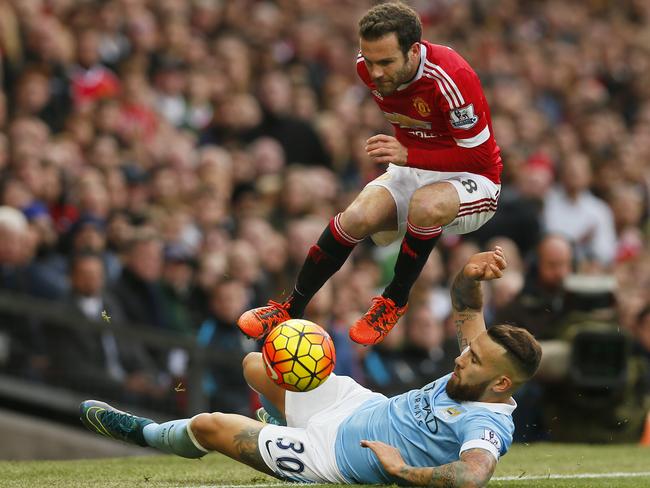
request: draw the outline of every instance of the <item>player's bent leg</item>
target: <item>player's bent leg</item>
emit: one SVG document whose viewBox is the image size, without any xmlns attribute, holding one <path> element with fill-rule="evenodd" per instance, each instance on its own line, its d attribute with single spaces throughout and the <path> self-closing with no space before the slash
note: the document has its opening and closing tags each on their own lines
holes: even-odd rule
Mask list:
<svg viewBox="0 0 650 488">
<path fill-rule="evenodd" d="M 454 220 L 445 226 L 445 232 L 453 234 L 464 234 L 476 231 L 492 218 L 497 209 L 500 190 L 500 185 L 481 175 L 469 173 L 463 173 L 445 181 L 455 188 L 460 201 L 459 208 Z"/>
<path fill-rule="evenodd" d="M 443 181 L 427 185 L 415 191 L 409 204 L 408 217 L 408 221 L 415 226 L 424 228 L 431 227 L 442 227 L 452 222 L 456 217 L 459 211 L 460 203 L 460 199 L 457 191 L 455 187 L 452 183 L 446 181 Z"/>
<path fill-rule="evenodd" d="M 298 275 L 294 290 L 289 298 L 282 303 L 271 301 L 265 306 L 246 311 L 238 320 L 237 324 L 241 331 L 249 337 L 259 339 L 279 324 L 291 318 L 300 318 L 312 297 L 335 272 L 343 265 L 358 242 L 371 233 L 385 229 L 396 228 L 396 207 L 391 195 L 384 187 L 366 187 L 346 211 L 334 217 L 324 230 L 316 244 L 312 246 Z"/>
<path fill-rule="evenodd" d="M 396 205 L 394 199 L 388 189 L 380 186 L 366 186 L 340 216 L 340 225 L 345 232 L 358 239 L 364 238 L 372 234 L 383 231 L 392 231 L 397 230 L 398 226 Z"/>
<path fill-rule="evenodd" d="M 454 220 L 458 211 L 460 201 L 455 187 L 449 182 L 436 182 L 417 189 L 410 199 L 406 231 L 395 266 L 394 277 L 381 295 L 373 298 L 373 303 L 369 309 L 351 328 L 349 332 L 350 338 L 355 342 L 366 345 L 376 344 L 382 341 L 406 311 L 408 298 L 411 289 L 426 262 L 442 231 L 442 226 Z"/>
<path fill-rule="evenodd" d="M 86 400 L 80 406 L 80 419 L 87 429 L 97 434 L 131 443 L 144 447 L 152 447 L 167 453 L 174 454 L 188 458 L 199 458 L 205 455 L 208 451 L 196 441 L 188 426 L 191 419 L 179 419 L 159 424 L 150 419 L 137 416 L 119 410 L 103 402 L 92 400 Z"/>
<path fill-rule="evenodd" d="M 285 395 L 286 391 L 273 382 L 266 373 L 263 361 L 262 354 L 258 352 L 251 352 L 245 356 L 242 364 L 244 377 L 249 386 L 258 393 L 278 411 L 279 415 L 285 417 Z"/>
<path fill-rule="evenodd" d="M 220 452 L 257 470 L 273 476 L 277 476 L 267 465 L 259 452 L 258 441 L 261 430 L 266 426 L 262 423 L 237 414 L 217 413 L 203 413 L 193 417 L 190 423 L 190 428 L 197 442 L 206 449 Z"/>
</svg>

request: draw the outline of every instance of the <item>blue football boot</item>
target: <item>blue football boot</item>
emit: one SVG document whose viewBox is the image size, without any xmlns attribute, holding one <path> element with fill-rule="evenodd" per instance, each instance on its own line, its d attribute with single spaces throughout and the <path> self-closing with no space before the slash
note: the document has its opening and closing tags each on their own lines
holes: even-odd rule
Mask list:
<svg viewBox="0 0 650 488">
<path fill-rule="evenodd" d="M 255 412 L 255 416 L 257 420 L 265 424 L 282 426 L 286 426 L 286 423 L 279 419 L 269 414 L 264 407 L 259 407 Z"/>
<path fill-rule="evenodd" d="M 144 438 L 143 429 L 148 424 L 153 423 L 153 420 L 137 416 L 118 410 L 103 402 L 92 400 L 86 400 L 80 404 L 80 420 L 88 430 L 107 437 L 117 439 L 144 447 L 148 447 Z"/>
</svg>

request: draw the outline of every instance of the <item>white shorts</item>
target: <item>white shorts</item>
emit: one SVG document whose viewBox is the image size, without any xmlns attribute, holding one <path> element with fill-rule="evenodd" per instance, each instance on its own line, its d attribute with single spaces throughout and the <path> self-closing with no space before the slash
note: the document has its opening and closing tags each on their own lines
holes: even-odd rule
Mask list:
<svg viewBox="0 0 650 488">
<path fill-rule="evenodd" d="M 491 219 L 495 212 L 497 207 L 500 186 L 484 176 L 466 172 L 457 173 L 432 171 L 394 165 L 390 164 L 386 172 L 365 186 L 382 186 L 390 192 L 396 204 L 397 209 L 398 229 L 376 233 L 371 236 L 374 242 L 379 245 L 387 245 L 401 237 L 405 234 L 409 204 L 412 196 L 417 189 L 436 182 L 447 181 L 456 188 L 460 201 L 460 208 L 457 217 L 450 223 L 443 227 L 443 232 L 455 234 L 464 234 L 475 231 Z"/>
<path fill-rule="evenodd" d="M 279 476 L 292 481 L 326 483 L 349 483 L 340 472 L 336 463 L 335 442 L 339 426 L 347 417 L 368 400 L 387 397 L 363 387 L 349 377 L 332 375 L 321 385 L 310 392 L 287 392 L 285 398 L 285 409 L 287 426 L 266 425 L 260 432 L 258 446 L 263 459 L 269 468 Z"/>
</svg>

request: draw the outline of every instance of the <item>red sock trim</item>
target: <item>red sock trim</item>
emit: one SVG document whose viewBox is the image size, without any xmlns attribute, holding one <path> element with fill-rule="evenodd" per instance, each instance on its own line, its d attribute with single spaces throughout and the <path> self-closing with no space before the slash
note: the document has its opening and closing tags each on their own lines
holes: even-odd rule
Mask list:
<svg viewBox="0 0 650 488">
<path fill-rule="evenodd" d="M 407 233 L 418 239 L 422 240 L 426 240 L 434 238 L 438 236 L 442 233 L 442 227 L 438 226 L 432 227 L 421 227 L 413 225 L 409 220 L 407 223 Z"/>
<path fill-rule="evenodd" d="M 329 226 L 330 230 L 334 236 L 337 241 L 345 246 L 352 247 L 359 243 L 363 239 L 357 239 L 351 236 L 344 231 L 340 223 L 340 213 L 330 220 Z"/>
</svg>

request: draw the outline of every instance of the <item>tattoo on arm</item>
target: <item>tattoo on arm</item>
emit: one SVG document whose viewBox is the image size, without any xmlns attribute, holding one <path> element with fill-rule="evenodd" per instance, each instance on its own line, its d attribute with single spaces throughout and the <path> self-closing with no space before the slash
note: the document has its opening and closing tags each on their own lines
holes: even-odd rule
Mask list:
<svg viewBox="0 0 650 488">
<path fill-rule="evenodd" d="M 463 334 L 462 330 L 462 326 L 469 320 L 473 320 L 476 315 L 476 312 L 464 312 L 456 314 L 454 322 L 456 329 L 456 333 L 459 347 L 462 352 L 469 344 L 467 337 Z"/>
<path fill-rule="evenodd" d="M 234 436 L 233 442 L 238 456 L 238 460 L 252 467 L 257 470 L 278 477 L 265 463 L 259 451 L 258 444 L 258 440 L 261 429 L 261 427 L 247 427 Z"/>
<path fill-rule="evenodd" d="M 473 321 L 482 309 L 482 294 L 480 282 L 466 278 L 461 271 L 456 277 L 453 283 L 451 293 L 452 305 L 455 312 L 454 317 L 454 324 L 456 328 L 457 340 L 461 351 L 465 349 L 468 345 L 468 340 L 463 333 L 463 326 L 466 322 Z"/>
<path fill-rule="evenodd" d="M 471 449 L 463 453 L 462 460 L 436 467 L 420 468 L 406 465 L 396 475 L 413 485 L 437 487 L 442 488 L 453 488 L 463 486 L 469 483 L 473 486 L 486 486 L 496 467 L 496 460 L 488 451 L 481 449 Z"/>
<path fill-rule="evenodd" d="M 450 463 L 436 468 L 417 468 L 410 466 L 406 466 L 400 470 L 399 476 L 414 485 L 423 486 L 428 486 L 446 488 L 453 488 L 457 486 L 457 471 L 454 463 Z"/>
<path fill-rule="evenodd" d="M 455 278 L 452 286 L 451 295 L 453 308 L 459 312 L 470 310 L 481 311 L 483 304 L 482 295 L 480 282 L 466 278 L 461 271 Z"/>
</svg>

